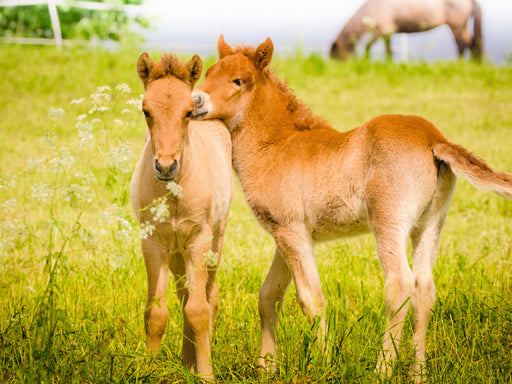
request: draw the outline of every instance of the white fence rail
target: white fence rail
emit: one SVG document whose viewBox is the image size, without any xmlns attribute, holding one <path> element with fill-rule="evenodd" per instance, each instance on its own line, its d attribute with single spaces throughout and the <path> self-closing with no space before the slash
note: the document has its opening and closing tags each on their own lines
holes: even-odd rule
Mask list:
<svg viewBox="0 0 512 384">
<path fill-rule="evenodd" d="M 60 48 L 63 46 L 64 42 L 61 31 L 57 8 L 57 6 L 64 6 L 71 7 L 94 10 L 100 10 L 107 11 L 111 10 L 127 12 L 138 12 L 142 10 L 143 6 L 137 5 L 118 5 L 106 3 L 101 3 L 89 1 L 50 0 L 0 0 L 0 7 L 24 6 L 43 5 L 47 5 L 50 16 L 54 35 L 54 39 L 38 38 L 4 37 L 0 39 L 5 42 L 11 42 L 21 44 L 43 44 L 47 45 L 54 44 Z"/>
</svg>

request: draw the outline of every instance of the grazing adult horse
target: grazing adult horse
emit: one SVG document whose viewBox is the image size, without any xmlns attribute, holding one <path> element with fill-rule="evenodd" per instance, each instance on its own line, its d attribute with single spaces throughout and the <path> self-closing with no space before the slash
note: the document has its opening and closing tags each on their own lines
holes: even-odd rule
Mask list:
<svg viewBox="0 0 512 384">
<path fill-rule="evenodd" d="M 421 372 L 425 359 L 425 333 L 429 314 L 435 299 L 435 290 L 432 271 L 441 231 L 456 182 L 456 174 L 463 175 L 474 184 L 512 199 L 512 174 L 494 172 L 488 165 L 463 148 L 448 141 L 445 136 L 428 121 L 416 116 L 385 115 L 377 117 L 348 132 L 339 132 L 310 112 L 268 68 L 274 50 L 270 38 L 256 48 L 249 46 L 230 47 L 221 36 L 218 42 L 220 60 L 207 70 L 204 82 L 193 92 L 196 119 L 221 119 L 230 131 L 233 149 L 233 167 L 239 178 L 248 203 L 261 224 L 273 237 L 277 247 L 271 268 L 259 294 L 259 309 L 262 333 L 259 363 L 265 368 L 269 367 L 265 355 L 275 356 L 275 330 L 286 289 L 293 278 L 302 312 L 311 320 L 319 319 L 321 336 L 325 336 L 324 300 L 313 252 L 313 242 L 372 231 L 376 238 L 378 255 L 385 277 L 385 298 L 388 320 L 379 367 L 386 373 L 400 343 L 402 326 L 410 303 L 414 314 L 415 328 L 413 339 L 416 351 L 415 372 Z M 407 237 L 412 239 L 413 251 L 412 271 L 407 260 Z"/>
<path fill-rule="evenodd" d="M 391 41 L 391 35 L 397 33 L 412 33 L 430 30 L 444 24 L 449 26 L 454 36 L 460 58 L 466 49 L 470 49 L 474 58 L 481 59 L 483 50 L 482 43 L 481 9 L 476 0 L 367 0 L 346 23 L 331 47 L 330 56 L 336 59 L 344 59 L 353 54 L 357 43 L 363 34 L 367 33 L 371 35 L 370 39 L 366 46 L 366 56 L 369 57 L 370 48 L 381 36 L 385 43 L 387 58 L 392 60 Z M 467 26 L 469 17 L 473 15 L 473 37 L 468 33 Z"/>
<path fill-rule="evenodd" d="M 145 93 L 142 106 L 148 127 L 145 145 L 131 180 L 131 196 L 134 209 L 141 224 L 155 226 L 151 234 L 142 238 L 142 249 L 148 277 L 148 294 L 145 315 L 145 328 L 147 340 L 147 348 L 151 351 L 158 351 L 166 326 L 168 315 L 165 300 L 170 269 L 175 278 L 178 298 L 182 301 L 184 324 L 183 347 L 183 362 L 190 367 L 194 367 L 197 373 L 207 379 L 213 378 L 210 356 L 210 336 L 218 304 L 218 291 L 215 281 L 216 267 L 221 255 L 223 236 L 232 195 L 231 144 L 229 134 L 224 124 L 218 121 L 199 122 L 190 120 L 193 110 L 192 88 L 202 72 L 202 62 L 197 54 L 184 66 L 173 54 L 163 55 L 159 63 L 154 63 L 144 52 L 137 61 L 138 74 L 144 85 Z M 153 207 L 156 201 L 161 205 L 164 197 L 168 215 L 161 215 L 155 220 Z M 172 180 L 181 187 L 181 194 L 173 195 L 166 187 Z"/>
</svg>

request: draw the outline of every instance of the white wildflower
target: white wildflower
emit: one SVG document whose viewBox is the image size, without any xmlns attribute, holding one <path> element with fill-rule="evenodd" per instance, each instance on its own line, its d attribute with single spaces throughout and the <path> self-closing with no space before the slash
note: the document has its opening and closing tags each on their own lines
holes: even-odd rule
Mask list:
<svg viewBox="0 0 512 384">
<path fill-rule="evenodd" d="M 128 230 L 124 228 L 123 228 L 115 232 L 115 240 L 120 242 L 123 243 L 127 243 L 130 241 L 131 235 L 131 230 Z"/>
<path fill-rule="evenodd" d="M 61 148 L 58 155 L 49 161 L 49 169 L 55 172 L 59 171 L 61 169 L 68 169 L 72 166 L 73 166 L 75 162 L 75 158 L 72 156 L 67 148 Z"/>
<path fill-rule="evenodd" d="M 91 95 L 91 99 L 92 103 L 96 106 L 100 105 L 111 100 L 111 96 L 110 95 L 106 93 L 99 92 Z"/>
<path fill-rule="evenodd" d="M 4 202 L 1 207 L 2 207 L 2 212 L 5 213 L 10 213 L 14 211 L 17 206 L 17 200 L 15 199 L 9 199 Z"/>
<path fill-rule="evenodd" d="M 45 133 L 42 139 L 45 144 L 49 147 L 51 148 L 55 148 L 55 144 L 57 140 L 55 134 L 52 132 L 45 132 Z"/>
<path fill-rule="evenodd" d="M 134 107 L 141 108 L 142 103 L 141 100 L 137 99 L 129 99 L 131 100 L 127 100 L 126 103 L 127 104 Z"/>
<path fill-rule="evenodd" d="M 29 234 L 29 230 L 25 224 L 19 220 L 15 220 L 11 221 L 7 221 L 0 223 L 0 227 L 2 235 L 0 243 L 0 249 L 4 251 L 12 251 L 16 249 L 21 249 L 27 241 Z"/>
<path fill-rule="evenodd" d="M 107 162 L 108 166 L 119 171 L 124 174 L 130 173 L 132 169 L 132 161 L 137 158 L 132 152 L 130 146 L 126 143 L 122 143 L 114 148 L 110 150 L 107 154 Z"/>
<path fill-rule="evenodd" d="M 168 189 L 171 193 L 173 195 L 178 198 L 181 198 L 182 196 L 182 189 L 180 185 L 172 181 L 166 185 L 167 191 Z"/>
<path fill-rule="evenodd" d="M 104 112 L 109 111 L 110 109 L 109 107 L 103 106 L 99 106 L 97 109 L 97 111 Z"/>
<path fill-rule="evenodd" d="M 81 121 L 85 119 L 87 116 L 87 114 L 83 114 L 79 115 L 76 119 L 77 121 Z"/>
<path fill-rule="evenodd" d="M 80 180 L 82 185 L 93 185 L 97 183 L 97 180 L 94 174 L 92 173 L 83 174 L 79 173 L 77 173 L 74 175 L 75 179 L 76 179 Z"/>
<path fill-rule="evenodd" d="M 95 106 L 92 107 L 94 108 L 89 109 L 88 114 L 94 114 L 92 113 L 96 112 L 97 108 L 96 104 Z"/>
<path fill-rule="evenodd" d="M 121 114 L 125 114 L 130 113 L 133 111 L 129 109 L 123 109 L 121 112 Z"/>
<path fill-rule="evenodd" d="M 80 104 L 84 102 L 85 102 L 85 98 L 82 98 L 78 99 L 74 99 L 70 101 L 70 104 Z"/>
<path fill-rule="evenodd" d="M 158 223 L 161 223 L 165 221 L 165 219 L 169 217 L 169 212 L 167 204 L 167 199 L 163 197 L 153 200 L 153 206 L 151 206 L 150 211 L 153 216 L 154 221 Z"/>
<path fill-rule="evenodd" d="M 49 110 L 48 115 L 50 119 L 54 120 L 58 120 L 63 118 L 65 114 L 65 111 L 61 108 L 50 107 Z"/>
<path fill-rule="evenodd" d="M 154 229 L 155 231 L 155 226 L 152 224 L 148 222 L 143 222 L 145 223 L 141 223 L 140 230 L 140 235 L 141 239 L 146 239 L 153 234 Z"/>
<path fill-rule="evenodd" d="M 68 184 L 61 190 L 61 194 L 62 198 L 72 206 L 76 206 L 80 202 L 84 201 L 88 203 L 92 202 L 96 194 L 88 186 L 84 186 L 77 184 Z"/>
<path fill-rule="evenodd" d="M 104 122 L 100 119 L 96 118 L 92 120 L 92 124 L 94 125 L 96 123 L 100 123 L 100 124 Z"/>
<path fill-rule="evenodd" d="M 123 121 L 120 119 L 116 119 L 115 118 L 114 123 L 119 125 L 122 126 L 124 125 Z"/>
<path fill-rule="evenodd" d="M 95 142 L 94 134 L 90 131 L 80 130 L 78 133 L 79 139 L 80 137 L 79 143 L 81 148 L 85 149 L 89 149 L 93 147 Z"/>
<path fill-rule="evenodd" d="M 206 265 L 211 268 L 215 267 L 218 265 L 219 257 L 218 253 L 213 251 L 214 250 L 208 250 L 208 251 L 204 253 L 205 261 Z"/>
<path fill-rule="evenodd" d="M 53 191 L 46 183 L 42 182 L 37 182 L 31 187 L 32 193 L 32 197 L 39 201 L 40 203 L 47 204 L 50 202 L 53 197 Z"/>
<path fill-rule="evenodd" d="M 110 92 L 111 90 L 110 86 L 106 86 L 106 85 L 104 86 L 98 86 L 97 88 L 97 92 L 99 93 Z"/>
<path fill-rule="evenodd" d="M 26 166 L 26 170 L 30 172 L 35 171 L 39 171 L 43 168 L 45 164 L 45 160 L 43 159 L 36 159 L 30 158 L 32 159 L 29 159 Z"/>
<path fill-rule="evenodd" d="M 114 88 L 118 91 L 122 93 L 130 93 L 131 91 L 131 89 L 128 84 L 124 83 L 120 83 L 122 84 L 119 84 Z"/>
<path fill-rule="evenodd" d="M 14 189 L 16 185 L 17 175 L 15 174 L 8 173 L 4 179 L 0 179 L 0 190 L 5 189 Z"/>
</svg>

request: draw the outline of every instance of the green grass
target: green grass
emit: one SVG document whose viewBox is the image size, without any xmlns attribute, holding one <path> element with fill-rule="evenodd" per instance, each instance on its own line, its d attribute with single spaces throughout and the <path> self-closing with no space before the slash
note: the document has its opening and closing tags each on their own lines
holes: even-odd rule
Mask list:
<svg viewBox="0 0 512 384">
<path fill-rule="evenodd" d="M 197 382 L 180 363 L 181 329 L 180 304 L 169 290 L 169 322 L 161 353 L 154 359 L 145 352 L 143 325 L 146 279 L 139 243 L 139 230 L 129 204 L 128 183 L 136 158 L 142 147 L 146 124 L 136 106 L 126 103 L 144 92 L 134 69 L 140 52 L 108 52 L 89 50 L 3 46 L 0 61 L 0 131 L 4 137 L 0 142 L 0 213 L 0 382 L 12 383 Z M 290 288 L 278 331 L 278 372 L 257 378 L 254 371 L 259 342 L 258 293 L 273 256 L 273 241 L 256 223 L 237 184 L 225 238 L 224 256 L 219 270 L 220 308 L 214 329 L 213 362 L 219 383 L 292 383 L 372 383 L 381 381 L 373 372 L 384 326 L 383 279 L 376 255 L 374 237 L 368 236 L 319 244 L 315 250 L 328 307 L 329 338 L 328 358 L 317 350 L 312 330 L 303 317 Z M 512 171 L 512 68 L 461 62 L 395 64 L 359 62 L 333 63 L 314 57 L 275 57 L 274 69 L 309 107 L 341 130 L 352 129 L 375 115 L 386 113 L 418 114 L 430 120 L 452 140 L 483 157 L 496 169 Z M 434 274 L 437 287 L 437 299 L 427 331 L 427 347 L 429 383 L 512 383 L 512 202 L 474 188 L 463 179 L 458 184 L 446 225 Z M 406 383 L 413 354 L 409 343 L 404 343 L 392 383 Z M 89 112 L 93 106 L 91 95 L 107 84 L 109 99 L 98 104 L 110 110 Z M 64 117 L 53 120 L 49 116 L 50 107 L 64 109 Z M 404 332 L 410 336 L 413 322 L 408 316 Z M 126 83 L 132 90 L 126 94 L 115 86 Z M 90 125 L 75 125 L 81 114 Z M 120 154 L 126 156 L 122 162 L 113 162 Z M 44 191 L 54 194 L 45 201 Z M 206 66 L 216 59 L 206 58 Z M 85 98 L 80 104 L 69 102 Z"/>
</svg>

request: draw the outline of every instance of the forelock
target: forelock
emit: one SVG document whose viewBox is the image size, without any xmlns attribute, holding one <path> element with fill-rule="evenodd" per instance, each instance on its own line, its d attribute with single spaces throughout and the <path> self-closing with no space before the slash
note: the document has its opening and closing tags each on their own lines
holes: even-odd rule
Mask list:
<svg viewBox="0 0 512 384">
<path fill-rule="evenodd" d="M 170 53 L 161 56 L 160 62 L 156 63 L 151 74 L 148 82 L 151 82 L 160 78 L 168 76 L 172 76 L 178 79 L 188 83 L 189 81 L 189 76 L 187 71 L 185 67 L 178 59 L 174 54 Z"/>
</svg>

